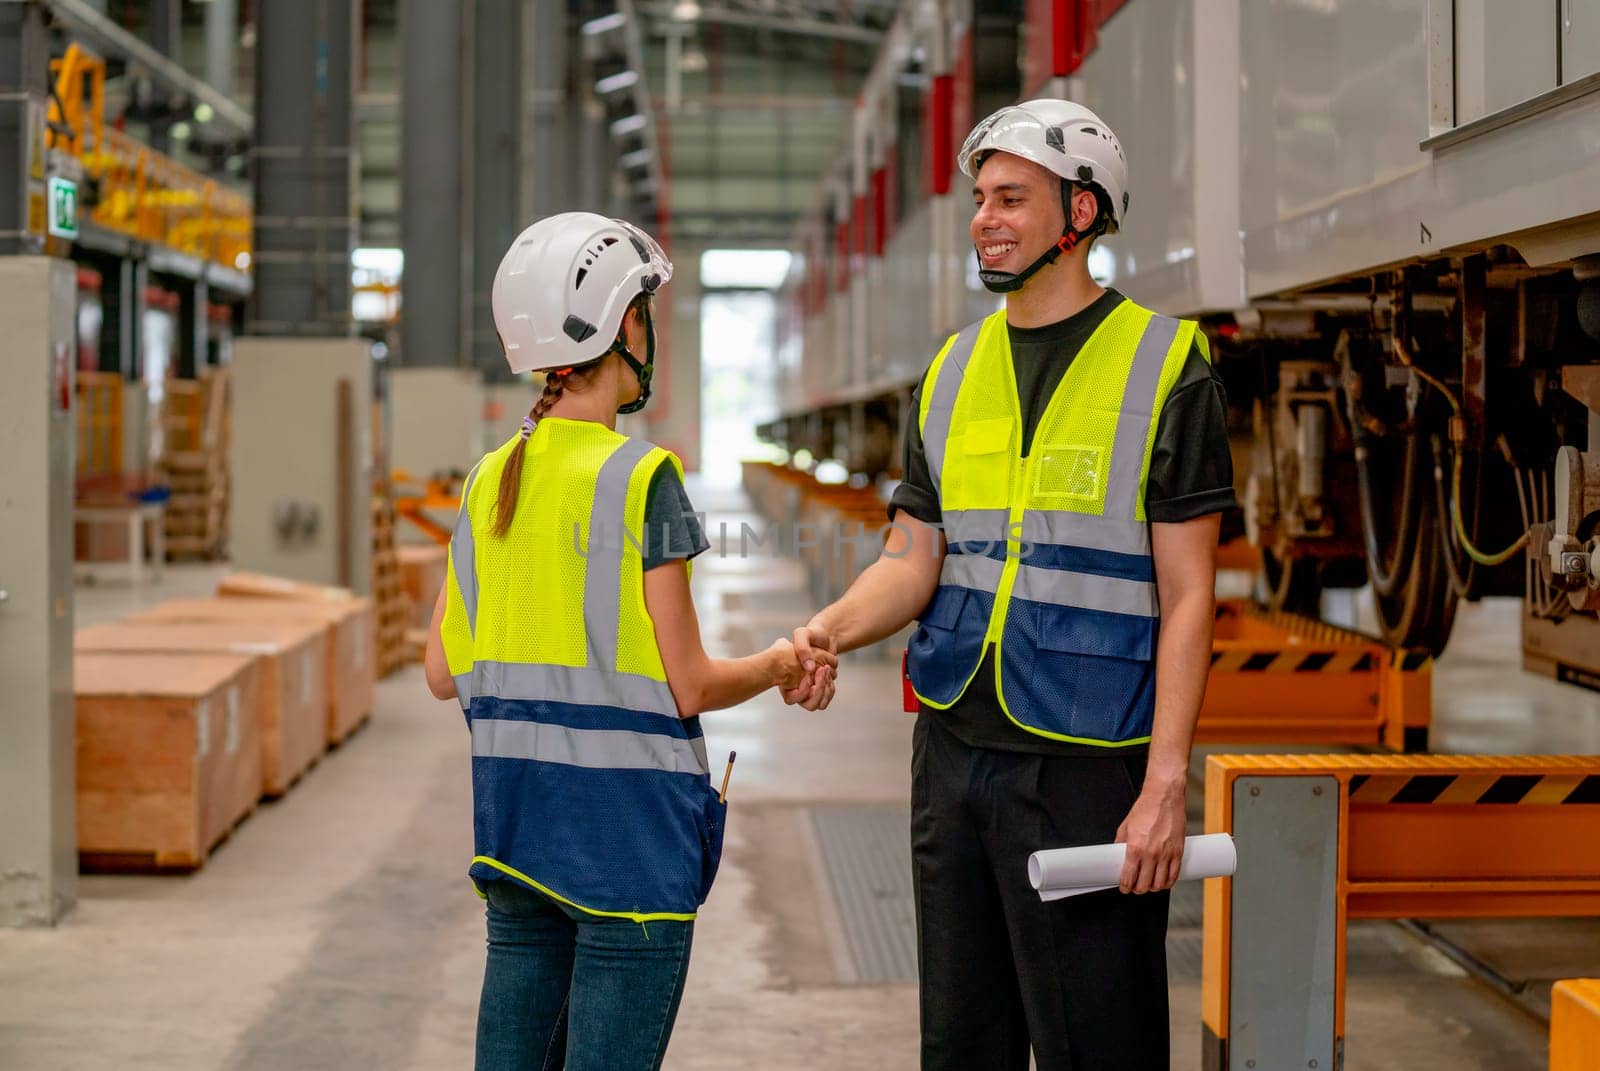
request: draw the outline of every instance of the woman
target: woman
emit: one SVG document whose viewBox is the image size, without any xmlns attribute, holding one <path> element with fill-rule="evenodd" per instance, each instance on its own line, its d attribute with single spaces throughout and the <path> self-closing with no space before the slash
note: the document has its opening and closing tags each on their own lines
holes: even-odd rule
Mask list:
<svg viewBox="0 0 1600 1071">
<path fill-rule="evenodd" d="M 720 854 L 724 809 L 708 776 L 707 756 L 697 714 L 741 703 L 771 686 L 795 687 L 807 676 L 788 639 L 746 659 L 713 660 L 704 653 L 689 589 L 687 559 L 708 547 L 683 489 L 681 465 L 669 452 L 615 432 L 615 417 L 644 407 L 653 367 L 652 297 L 673 269 L 658 243 L 630 224 L 584 212 L 539 220 L 520 235 L 499 266 L 491 294 L 495 320 L 513 373 L 545 370 L 547 384 L 516 437 L 484 457 L 468 476 L 426 654 L 427 680 L 435 696 L 460 698 L 472 735 L 476 854 L 469 874 L 487 901 L 488 955 L 478 1023 L 477 1068 L 653 1069 L 660 1066 L 683 989 L 696 910 L 708 892 Z M 821 653 L 811 679 L 828 682 L 835 660 Z"/>
</svg>

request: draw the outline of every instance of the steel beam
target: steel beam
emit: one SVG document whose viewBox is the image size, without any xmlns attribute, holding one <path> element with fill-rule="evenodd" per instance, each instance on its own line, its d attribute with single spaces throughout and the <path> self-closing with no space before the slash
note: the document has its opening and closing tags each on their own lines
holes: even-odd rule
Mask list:
<svg viewBox="0 0 1600 1071">
<path fill-rule="evenodd" d="M 549 34 L 565 41 L 565 7 L 551 4 L 526 5 L 520 0 L 474 0 L 473 9 L 471 88 L 473 105 L 470 109 L 472 146 L 467 158 L 471 189 L 470 204 L 471 265 L 467 297 L 470 362 L 490 374 L 508 375 L 490 306 L 492 282 L 500 260 L 519 231 L 522 176 L 511 163 L 520 159 L 523 132 L 521 94 L 507 94 L 506 87 L 520 85 L 524 53 L 522 26 L 525 11 L 536 8 L 539 37 Z M 572 171 L 575 150 L 537 159 L 540 167 Z"/>
<path fill-rule="evenodd" d="M 401 332 L 396 362 L 410 367 L 468 364 L 463 321 L 463 294 L 469 275 L 468 219 L 463 203 L 468 191 L 462 164 L 468 149 L 464 133 L 463 62 L 467 24 L 462 0 L 402 0 L 398 17 L 401 40 L 401 243 L 406 257 L 402 285 Z"/>
<path fill-rule="evenodd" d="M 357 231 L 353 74 L 356 68 L 357 4 L 352 0 L 308 0 L 294 4 L 263 4 L 257 9 L 256 92 L 258 130 L 254 148 L 255 236 L 255 291 L 249 306 L 247 332 L 260 335 L 345 335 L 352 329 L 350 259 Z"/>
<path fill-rule="evenodd" d="M 189 73 L 177 62 L 123 29 L 103 13 L 104 4 L 95 5 L 83 0 L 36 0 L 50 10 L 76 37 L 105 55 L 125 58 L 143 67 L 157 83 L 189 97 L 196 103 L 208 103 L 214 111 L 213 123 L 231 135 L 248 138 L 254 130 L 254 120 L 250 112 L 229 97 Z M 306 4 L 261 4 L 259 8 L 304 8 Z"/>
<path fill-rule="evenodd" d="M 814 18 L 762 14 L 722 8 L 702 7 L 697 18 L 701 23 L 729 25 L 786 34 L 827 38 L 873 45 L 881 43 L 885 35 L 880 31 L 857 25 L 829 22 Z M 658 19 L 673 21 L 674 4 L 662 2 L 646 2 L 638 4 L 639 13 Z"/>
<path fill-rule="evenodd" d="M 205 56 L 206 81 L 219 93 L 231 99 L 237 93 L 238 0 L 208 0 L 204 14 Z"/>
<path fill-rule="evenodd" d="M 0 255 L 42 251 L 46 189 L 43 132 L 44 111 L 50 87 L 48 36 L 41 11 L 31 4 L 0 3 Z"/>
</svg>

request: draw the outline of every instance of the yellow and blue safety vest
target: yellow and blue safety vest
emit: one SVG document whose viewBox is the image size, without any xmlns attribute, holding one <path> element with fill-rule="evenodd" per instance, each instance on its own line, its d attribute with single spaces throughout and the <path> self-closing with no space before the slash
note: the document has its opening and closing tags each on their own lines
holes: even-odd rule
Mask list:
<svg viewBox="0 0 1600 1071">
<path fill-rule="evenodd" d="M 470 875 L 477 884 L 513 878 L 588 913 L 636 920 L 691 919 L 708 892 L 720 857 L 725 811 L 709 781 L 705 745 L 698 718 L 679 718 L 644 599 L 642 554 L 647 488 L 661 464 L 682 467 L 671 453 L 593 422 L 544 417 L 528 439 L 515 518 L 504 539 L 491 534 L 501 473 L 517 438 L 484 457 L 467 480 L 449 554 L 443 646 L 471 732 L 475 849 Z"/>
<path fill-rule="evenodd" d="M 1040 420 L 1026 457 L 1021 452 L 1022 420 L 1004 311 L 1000 311 L 952 336 L 930 366 L 923 384 L 919 422 L 931 474 L 938 490 L 947 545 L 940 583 L 909 644 L 908 671 L 918 700 L 932 709 L 947 709 L 965 693 L 993 645 L 996 695 L 1006 715 L 1022 729 L 1049 739 L 1111 747 L 1148 742 L 1154 718 L 1154 658 L 1160 619 L 1144 493 L 1159 414 L 1197 336 L 1195 323 L 1162 317 L 1125 300 L 1105 319 L 1069 365 Z"/>
</svg>

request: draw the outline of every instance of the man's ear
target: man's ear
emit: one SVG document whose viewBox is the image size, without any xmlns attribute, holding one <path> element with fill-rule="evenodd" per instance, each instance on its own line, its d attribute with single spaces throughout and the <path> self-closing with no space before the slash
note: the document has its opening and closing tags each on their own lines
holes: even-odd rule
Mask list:
<svg viewBox="0 0 1600 1071">
<path fill-rule="evenodd" d="M 1085 232 L 1092 228 L 1099 211 L 1099 200 L 1092 191 L 1086 188 L 1074 185 L 1071 193 L 1072 218 L 1070 222 L 1076 231 Z"/>
</svg>

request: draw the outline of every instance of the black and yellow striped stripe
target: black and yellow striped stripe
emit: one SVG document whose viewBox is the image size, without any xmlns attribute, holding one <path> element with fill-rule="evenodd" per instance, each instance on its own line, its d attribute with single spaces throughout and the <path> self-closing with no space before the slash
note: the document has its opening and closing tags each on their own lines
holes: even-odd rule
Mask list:
<svg viewBox="0 0 1600 1071">
<path fill-rule="evenodd" d="M 1469 774 L 1363 775 L 1350 777 L 1349 798 L 1352 804 L 1509 805 L 1555 805 L 1600 804 L 1600 775 L 1570 774 L 1524 775 Z"/>
<path fill-rule="evenodd" d="M 1256 650 L 1214 650 L 1211 657 L 1211 667 L 1214 672 L 1243 673 L 1337 673 L 1368 672 L 1378 667 L 1373 652 L 1362 648 L 1316 649 L 1272 648 Z"/>
</svg>

